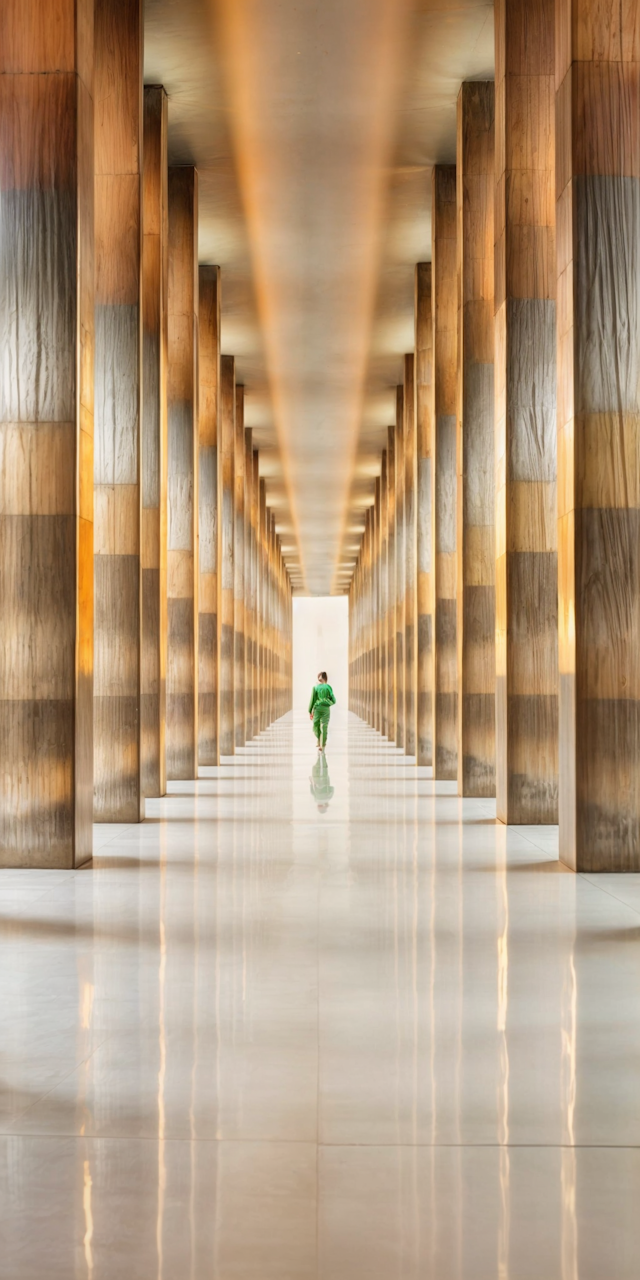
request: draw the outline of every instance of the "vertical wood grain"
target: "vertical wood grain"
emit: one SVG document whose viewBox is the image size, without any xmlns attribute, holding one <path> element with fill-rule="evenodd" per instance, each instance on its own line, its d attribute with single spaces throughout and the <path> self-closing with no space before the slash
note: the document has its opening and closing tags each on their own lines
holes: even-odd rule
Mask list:
<svg viewBox="0 0 640 1280">
<path fill-rule="evenodd" d="M 92 856 L 93 758 L 93 511 L 94 223 L 93 4 L 88 0 L 60 0 L 54 9 L 31 0 L 5 0 L 0 7 L 0 82 L 2 133 L 0 152 L 0 591 L 3 634 L 0 650 L 0 866 L 74 868 Z"/>
<path fill-rule="evenodd" d="M 417 452 L 415 406 L 415 358 L 413 353 L 404 356 L 403 408 L 404 420 L 405 488 L 404 493 L 405 553 L 405 749 L 407 756 L 417 757 L 417 656 L 416 633 L 417 603 L 417 526 L 416 519 L 417 497 Z"/>
<path fill-rule="evenodd" d="M 404 436 L 405 431 L 403 386 L 397 386 L 396 391 L 395 457 L 395 611 L 396 618 L 395 633 L 396 724 L 395 742 L 397 746 L 404 749 L 405 743 L 405 621 L 406 589 L 405 532 L 405 469 Z"/>
<path fill-rule="evenodd" d="M 254 736 L 253 723 L 253 707 L 254 697 L 253 674 L 253 644 L 254 630 L 252 574 L 253 570 L 252 517 L 253 466 L 252 431 L 249 427 L 245 432 L 245 466 L 244 477 L 245 481 L 244 502 L 245 556 L 245 650 L 244 654 L 245 676 L 245 738 L 247 742 Z"/>
<path fill-rule="evenodd" d="M 396 521 L 395 517 L 396 505 L 396 449 L 395 426 L 389 426 L 387 438 L 387 489 L 388 541 L 387 545 L 388 565 L 387 651 L 388 727 L 387 738 L 395 743 L 396 733 L 397 690 L 396 683 Z"/>
<path fill-rule="evenodd" d="M 253 473 L 251 508 L 252 574 L 252 595 L 253 633 L 252 656 L 253 684 L 253 712 L 252 737 L 256 736 L 260 731 L 261 700 L 260 677 L 260 637 L 261 633 L 260 614 L 259 508 L 260 496 L 259 453 L 254 448 L 252 465 Z"/>
<path fill-rule="evenodd" d="M 197 371 L 198 316 L 198 176 L 193 166 L 169 168 L 168 397 L 168 625 L 166 749 L 168 779 L 192 779 L 197 777 L 198 736 L 197 651 L 198 602 L 198 505 L 197 472 L 198 454 Z"/>
<path fill-rule="evenodd" d="M 222 355 L 221 363 L 220 457 L 218 510 L 221 523 L 219 545 L 219 617 L 220 621 L 219 662 L 219 746 L 221 755 L 233 755 L 235 747 L 234 720 L 234 471 L 236 394 L 234 357 Z"/>
<path fill-rule="evenodd" d="M 388 599 L 388 505 L 387 452 L 385 448 L 382 455 L 380 485 L 380 591 L 379 614 L 380 646 L 380 732 L 384 737 L 388 737 L 388 634 L 387 621 Z"/>
<path fill-rule="evenodd" d="M 199 453 L 198 458 L 198 545 L 199 567 L 198 596 L 198 764 L 210 766 L 219 764 L 218 723 L 218 459 L 218 428 L 220 412 L 220 357 L 221 301 L 220 267 L 202 264 L 199 268 L 199 341 L 198 364 L 199 375 L 198 420 Z"/>
<path fill-rule="evenodd" d="M 140 430 L 142 354 L 141 292 L 142 254 L 142 11 L 141 0 L 94 0 L 95 101 L 95 249 L 96 253 L 94 427 L 94 818 L 101 822 L 137 822 L 145 815 L 140 762 L 141 590 L 140 535 L 141 513 L 140 470 L 141 434 Z"/>
<path fill-rule="evenodd" d="M 167 458 L 168 224 L 167 113 L 167 96 L 161 84 L 144 88 L 143 139 L 142 356 L 141 477 L 141 554 L 140 767 L 143 796 L 163 796 L 166 791 L 166 762 L 165 741 L 166 719 L 167 606 Z"/>
<path fill-rule="evenodd" d="M 461 796 L 495 796 L 495 547 L 494 368 L 494 86 L 492 82 L 463 83 L 458 98 L 457 135 L 457 222 L 458 329 L 457 434 L 457 648 L 458 670 L 458 791 Z"/>
<path fill-rule="evenodd" d="M 417 470 L 416 519 L 417 567 L 417 764 L 432 765 L 433 707 L 433 611 L 432 588 L 432 454 L 434 400 L 433 383 L 432 263 L 419 263 L 415 272 L 415 393 Z"/>
<path fill-rule="evenodd" d="M 457 725 L 458 707 L 456 617 L 457 488 L 456 469 L 457 290 L 456 285 L 456 166 L 436 165 L 433 172 L 432 244 L 432 278 L 434 433 L 432 441 L 432 487 L 433 605 L 434 632 L 433 641 L 433 766 L 435 779 L 457 779 Z"/>
<path fill-rule="evenodd" d="M 558 810 L 558 748 L 556 441 L 556 274 L 554 175 L 555 146 L 554 77 L 554 0 L 497 0 L 495 11 L 496 36 L 495 301 L 496 584 L 496 797 L 498 818 L 509 823 L 556 823 Z"/>
<path fill-rule="evenodd" d="M 559 811 L 561 860 L 579 872 L 638 872 L 640 868 L 640 123 L 640 29 L 637 5 L 557 0 L 555 67 L 557 139 L 556 180 L 557 212 L 559 639 Z"/>
</svg>

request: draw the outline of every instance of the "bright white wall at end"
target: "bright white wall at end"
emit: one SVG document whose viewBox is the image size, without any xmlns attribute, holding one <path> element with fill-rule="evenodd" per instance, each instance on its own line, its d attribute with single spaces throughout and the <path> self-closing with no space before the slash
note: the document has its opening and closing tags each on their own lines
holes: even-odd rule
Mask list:
<svg viewBox="0 0 640 1280">
<path fill-rule="evenodd" d="M 293 688 L 294 710 L 306 710 L 312 687 L 319 671 L 326 670 L 340 709 L 346 711 L 348 707 L 348 596 L 330 597 L 293 597 Z"/>
</svg>

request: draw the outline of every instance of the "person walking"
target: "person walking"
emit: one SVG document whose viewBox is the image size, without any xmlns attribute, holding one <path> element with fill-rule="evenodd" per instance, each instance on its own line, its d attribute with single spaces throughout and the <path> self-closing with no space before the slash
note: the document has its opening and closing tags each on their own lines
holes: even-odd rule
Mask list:
<svg viewBox="0 0 640 1280">
<path fill-rule="evenodd" d="M 318 750 L 323 751 L 326 745 L 331 706 L 336 704 L 336 700 L 332 689 L 328 682 L 327 672 L 319 672 L 318 677 L 318 682 L 313 688 L 309 705 L 309 712 L 317 742 Z"/>
</svg>

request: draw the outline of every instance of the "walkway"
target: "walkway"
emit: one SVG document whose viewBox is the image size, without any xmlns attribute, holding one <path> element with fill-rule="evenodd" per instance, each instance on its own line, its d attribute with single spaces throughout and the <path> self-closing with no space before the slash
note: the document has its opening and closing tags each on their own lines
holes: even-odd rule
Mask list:
<svg viewBox="0 0 640 1280">
<path fill-rule="evenodd" d="M 307 717 L 288 718 L 197 784 L 172 784 L 170 797 L 150 803 L 143 827 L 99 828 L 94 868 L 74 873 L 0 871 L 0 1278 L 8 1280 L 439 1280 L 637 1280 L 640 1253 L 640 877 L 574 877 L 556 862 L 556 831 L 497 828 L 492 801 L 458 801 L 453 784 L 436 784 L 354 717 L 334 715 L 326 776 L 309 780 L 315 755 Z"/>
</svg>

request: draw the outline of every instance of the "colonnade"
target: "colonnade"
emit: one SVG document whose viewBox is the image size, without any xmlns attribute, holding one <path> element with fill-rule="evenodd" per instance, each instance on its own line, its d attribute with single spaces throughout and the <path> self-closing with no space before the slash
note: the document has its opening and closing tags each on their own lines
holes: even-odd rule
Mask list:
<svg viewBox="0 0 640 1280">
<path fill-rule="evenodd" d="M 144 816 L 145 798 L 164 795 L 167 779 L 195 779 L 200 765 L 215 765 L 291 707 L 292 592 L 251 433 L 244 425 L 244 387 L 237 382 L 234 357 L 221 354 L 221 275 L 218 267 L 198 264 L 198 176 L 195 168 L 167 165 L 167 96 L 162 86 L 142 87 L 143 26 L 140 0 L 60 0 L 52 7 L 30 0 L 5 0 L 0 13 L 0 84 L 4 105 L 0 175 L 0 865 L 75 867 L 92 857 L 92 821 L 137 822 Z"/>
<path fill-rule="evenodd" d="M 461 796 L 496 796 L 498 819 L 515 824 L 560 823 L 560 858 L 575 870 L 640 871 L 640 250 L 640 125 L 635 107 L 640 76 L 640 48 L 635 7 L 586 0 L 495 0 L 496 82 L 462 84 L 459 97 L 456 166 L 436 166 L 432 177 L 432 261 L 416 266 L 414 353 L 408 355 L 350 594 L 351 708 L 443 779 L 455 779 Z"/>
</svg>

